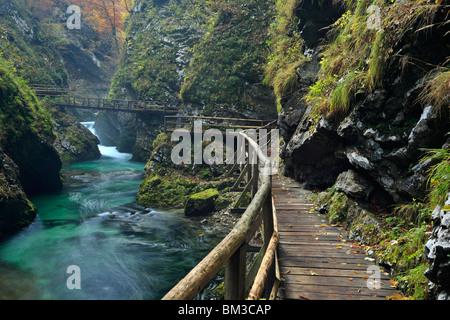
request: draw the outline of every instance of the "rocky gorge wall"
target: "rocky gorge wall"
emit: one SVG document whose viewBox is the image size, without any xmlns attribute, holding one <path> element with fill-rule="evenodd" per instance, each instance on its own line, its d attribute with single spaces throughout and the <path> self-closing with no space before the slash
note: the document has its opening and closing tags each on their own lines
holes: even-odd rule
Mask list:
<svg viewBox="0 0 450 320">
<path fill-rule="evenodd" d="M 272 75 L 272 82 L 278 91 L 280 110 L 278 121 L 283 139 L 282 154 L 284 174 L 295 178 L 308 188 L 329 191 L 320 195 L 318 204 L 331 221 L 344 223 L 353 238 L 367 244 L 377 244 L 372 252 L 380 251 L 380 262 L 402 272 L 423 263 L 423 243 L 409 262 L 416 261 L 416 265 L 406 267 L 398 256 L 394 258 L 386 253 L 395 251 L 388 242 L 403 243 L 401 239 L 380 240 L 380 235 L 387 234 L 385 226 L 380 220 L 399 221 L 392 217 L 394 205 L 427 205 L 430 189 L 429 170 L 438 160 L 421 160 L 427 149 L 448 149 L 449 138 L 449 85 L 448 60 L 450 53 L 448 28 L 442 27 L 446 20 L 446 10 L 437 3 L 396 2 L 389 4 L 367 1 L 318 2 L 304 0 L 292 9 L 284 35 L 290 39 L 291 51 L 297 44 L 304 55 L 297 55 L 298 62 L 289 75 L 280 80 Z M 448 279 L 443 279 L 448 263 L 434 261 L 427 275 L 441 290 L 448 287 Z M 370 29 L 374 11 L 367 10 L 372 3 L 379 8 L 379 26 Z M 435 227 L 432 238 L 446 249 L 448 242 L 439 231 Z M 421 230 L 418 242 L 426 241 L 424 225 Z M 278 60 L 293 59 L 286 50 Z M 448 176 L 443 183 L 449 185 Z"/>
<path fill-rule="evenodd" d="M 276 114 L 274 96 L 270 87 L 262 82 L 264 75 L 264 66 L 267 56 L 267 29 L 271 21 L 273 4 L 258 0 L 225 2 L 221 1 L 156 1 L 144 0 L 137 3 L 134 11 L 126 20 L 126 38 L 119 67 L 113 79 L 109 97 L 120 99 L 139 99 L 184 107 L 183 113 L 189 115 L 201 115 L 246 118 L 276 119 Z M 118 145 L 119 149 L 133 152 L 134 159 L 144 161 L 148 159 L 152 150 L 152 142 L 161 128 L 162 119 L 146 117 L 140 114 L 132 115 L 107 113 L 100 114 L 96 121 L 96 127 L 102 140 L 107 143 Z"/>
<path fill-rule="evenodd" d="M 7 62 L 0 58 L 0 155 L 2 162 L 0 177 L 0 237 L 4 237 L 13 233 L 32 222 L 37 212 L 26 195 L 42 192 L 58 190 L 63 186 L 59 175 L 62 164 L 58 154 L 52 144 L 55 139 L 53 131 L 53 123 L 50 115 L 41 105 L 22 80 L 16 77 Z"/>
</svg>

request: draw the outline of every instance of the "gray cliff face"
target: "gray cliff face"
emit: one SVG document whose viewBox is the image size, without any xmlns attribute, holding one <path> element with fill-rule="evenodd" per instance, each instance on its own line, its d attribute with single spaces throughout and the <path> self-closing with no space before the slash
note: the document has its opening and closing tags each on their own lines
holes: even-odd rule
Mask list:
<svg viewBox="0 0 450 320">
<path fill-rule="evenodd" d="M 153 142 L 162 128 L 163 119 L 161 115 L 141 113 L 111 112 L 103 112 L 96 119 L 95 128 L 100 140 L 101 144 L 108 146 L 116 146 L 119 152 L 125 152 L 134 154 L 132 160 L 137 161 L 147 161 L 150 156 L 153 149 Z"/>
</svg>

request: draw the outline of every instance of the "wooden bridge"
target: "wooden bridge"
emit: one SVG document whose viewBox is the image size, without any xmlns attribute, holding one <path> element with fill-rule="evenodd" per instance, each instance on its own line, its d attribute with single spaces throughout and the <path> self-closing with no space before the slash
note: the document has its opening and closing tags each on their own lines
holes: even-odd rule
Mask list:
<svg viewBox="0 0 450 320">
<path fill-rule="evenodd" d="M 182 106 L 168 106 L 149 101 L 135 100 L 127 100 L 107 99 L 83 97 L 66 96 L 62 101 L 52 103 L 55 107 L 88 109 L 95 110 L 107 110 L 127 112 L 141 112 L 167 114 L 176 114 L 182 111 Z"/>
<path fill-rule="evenodd" d="M 301 188 L 300 184 L 288 178 L 274 174 L 272 163 L 264 149 L 271 141 L 273 131 L 267 135 L 267 143 L 260 146 L 258 142 L 241 132 L 248 150 L 245 164 L 233 165 L 230 174 L 236 171 L 238 179 L 232 188 L 243 191 L 233 209 L 243 211 L 241 218 L 227 236 L 177 284 L 164 296 L 162 300 L 183 300 L 194 299 L 214 276 L 225 266 L 225 300 L 260 299 L 302 299 L 337 300 L 384 299 L 397 291 L 391 286 L 387 273 L 375 266 L 372 258 L 367 256 L 359 245 L 347 239 L 345 230 L 335 225 L 330 225 L 323 216 L 317 212 L 310 200 L 311 193 Z M 245 193 L 250 193 L 252 200 L 246 208 L 238 208 Z M 262 231 L 262 245 L 254 244 L 254 236 L 258 229 Z M 254 150 L 257 155 L 257 164 L 249 161 Z"/>
<path fill-rule="evenodd" d="M 168 106 L 160 102 L 137 100 L 106 99 L 78 96 L 73 96 L 72 92 L 77 90 L 74 88 L 50 85 L 30 84 L 30 88 L 34 91 L 35 95 L 40 97 L 47 96 L 53 97 L 57 99 L 53 104 L 53 106 L 63 108 L 76 108 L 96 110 L 107 110 L 127 112 L 141 112 L 165 114 L 176 114 L 181 113 L 183 107 L 179 106 Z M 99 90 L 103 91 L 107 88 L 87 88 L 85 87 L 81 89 Z"/>
</svg>

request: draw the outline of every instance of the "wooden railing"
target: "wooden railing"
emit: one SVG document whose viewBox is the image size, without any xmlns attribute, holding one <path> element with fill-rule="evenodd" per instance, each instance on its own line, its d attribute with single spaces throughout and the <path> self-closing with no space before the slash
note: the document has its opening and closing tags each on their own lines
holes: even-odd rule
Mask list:
<svg viewBox="0 0 450 320">
<path fill-rule="evenodd" d="M 59 86 L 55 85 L 37 84 L 28 84 L 29 87 L 34 91 L 35 95 L 40 97 L 47 96 L 53 97 L 67 95 L 71 92 L 84 91 L 88 90 L 89 91 L 101 91 L 105 92 L 110 90 L 108 87 L 81 86 Z"/>
<path fill-rule="evenodd" d="M 265 120 L 253 119 L 231 118 L 223 117 L 192 116 L 180 115 L 174 115 L 170 116 L 164 116 L 164 130 L 167 132 L 171 132 L 179 128 L 185 128 L 186 126 L 190 126 L 193 128 L 194 121 L 198 120 L 202 120 L 203 129 L 205 130 L 209 128 L 232 129 L 242 129 L 257 128 L 262 127 L 266 125 L 268 121 Z"/>
<path fill-rule="evenodd" d="M 111 110 L 131 112 L 153 112 L 167 114 L 181 112 L 182 107 L 178 106 L 167 106 L 153 102 L 138 100 L 128 100 L 106 99 L 83 97 L 79 97 L 67 96 L 64 101 L 54 103 L 53 105 L 58 107 L 79 108 L 99 110 Z"/>
<path fill-rule="evenodd" d="M 70 89 L 69 87 L 63 87 L 54 85 L 34 84 L 29 84 L 28 86 L 33 90 L 36 96 L 57 96 L 66 95 L 69 93 Z"/>
<path fill-rule="evenodd" d="M 276 271 L 276 249 L 278 241 L 278 232 L 271 190 L 272 184 L 272 163 L 255 140 L 251 139 L 247 134 L 241 132 L 248 149 L 245 166 L 249 169 L 242 169 L 240 176 L 244 170 L 248 178 L 245 193 L 250 187 L 254 189 L 252 200 L 239 220 L 227 236 L 173 288 L 164 296 L 162 300 L 187 300 L 195 298 L 209 281 L 225 266 L 225 278 L 224 283 L 226 300 L 243 300 L 246 296 L 250 299 L 260 299 L 264 292 L 264 298 L 275 298 L 279 283 L 279 275 Z M 246 251 L 255 251 L 255 246 L 249 244 L 255 234 L 259 229 L 262 222 L 263 244 L 248 273 L 246 274 L 247 266 Z M 249 160 L 253 151 L 256 153 L 257 162 L 252 164 Z M 270 131 L 266 143 L 270 143 Z"/>
</svg>

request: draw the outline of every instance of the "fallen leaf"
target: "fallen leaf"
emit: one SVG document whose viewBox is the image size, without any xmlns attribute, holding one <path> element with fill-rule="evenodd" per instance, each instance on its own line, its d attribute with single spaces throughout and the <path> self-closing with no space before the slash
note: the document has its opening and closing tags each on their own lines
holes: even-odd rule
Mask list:
<svg viewBox="0 0 450 320">
<path fill-rule="evenodd" d="M 298 297 L 305 300 L 310 300 L 308 297 L 301 295 Z"/>
<path fill-rule="evenodd" d="M 349 281 L 353 281 L 353 278 L 348 278 Z"/>
<path fill-rule="evenodd" d="M 392 279 L 390 279 L 389 282 L 391 284 L 390 288 L 391 287 L 395 288 L 397 285 L 398 283 L 399 282 Z"/>
<path fill-rule="evenodd" d="M 327 225 L 326 224 L 322 224 L 319 226 L 323 227 L 327 227 Z"/>
<path fill-rule="evenodd" d="M 309 212 L 314 212 L 315 210 L 314 209 L 310 209 Z"/>
<path fill-rule="evenodd" d="M 354 271 L 355 274 L 359 274 L 359 272 L 358 271 Z"/>
<path fill-rule="evenodd" d="M 315 276 L 319 275 L 318 274 L 311 270 L 310 271 L 310 275 Z"/>
<path fill-rule="evenodd" d="M 335 248 L 338 249 L 342 249 L 344 247 L 340 246 L 336 246 Z"/>
<path fill-rule="evenodd" d="M 375 260 L 374 258 L 366 257 L 365 256 L 364 260 L 372 261 L 376 261 Z"/>
<path fill-rule="evenodd" d="M 368 279 L 370 277 L 366 275 L 365 275 L 361 278 L 364 279 Z"/>
<path fill-rule="evenodd" d="M 361 267 L 362 265 L 363 264 L 358 264 L 360 263 L 356 264 L 356 266 Z"/>
<path fill-rule="evenodd" d="M 403 296 L 400 294 L 396 292 L 391 296 L 386 296 L 386 299 L 389 300 L 409 300 L 408 298 Z"/>
</svg>

